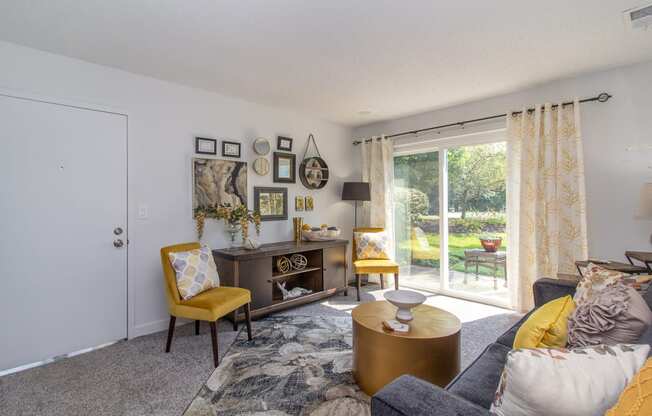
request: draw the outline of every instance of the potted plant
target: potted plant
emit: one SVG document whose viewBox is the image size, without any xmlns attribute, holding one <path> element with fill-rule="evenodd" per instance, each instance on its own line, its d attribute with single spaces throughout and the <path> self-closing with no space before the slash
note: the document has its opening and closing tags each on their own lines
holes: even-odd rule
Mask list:
<svg viewBox="0 0 652 416">
<path fill-rule="evenodd" d="M 488 235 L 484 235 L 479 237 L 481 244 L 485 251 L 490 252 L 496 252 L 500 247 L 502 243 L 502 238 L 497 236 Z"/>
<path fill-rule="evenodd" d="M 261 226 L 261 219 L 258 211 L 249 210 L 245 205 L 241 204 L 234 207 L 229 204 L 221 204 L 210 208 L 196 209 L 194 215 L 198 239 L 202 239 L 206 218 L 222 219 L 227 227 L 227 232 L 230 236 L 231 245 L 233 246 L 235 242 L 235 234 L 240 230 L 243 241 L 247 242 L 248 238 L 249 224 L 255 224 L 256 234 L 259 237 Z M 250 242 L 253 249 L 254 242 Z"/>
</svg>

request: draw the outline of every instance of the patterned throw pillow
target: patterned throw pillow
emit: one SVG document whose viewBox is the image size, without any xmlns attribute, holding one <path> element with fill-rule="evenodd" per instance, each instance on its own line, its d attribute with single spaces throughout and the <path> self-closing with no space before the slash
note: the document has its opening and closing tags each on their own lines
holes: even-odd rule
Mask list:
<svg viewBox="0 0 652 416">
<path fill-rule="evenodd" d="M 589 263 L 583 271 L 583 277 L 577 285 L 576 292 L 574 296 L 574 300 L 577 305 L 587 301 L 600 291 L 608 286 L 622 281 L 628 275 L 624 273 L 603 268 L 593 263 Z"/>
<path fill-rule="evenodd" d="M 183 252 L 173 252 L 169 253 L 170 261 L 175 271 L 178 290 L 180 295 L 183 300 L 187 300 L 203 292 L 212 288 L 219 287 L 219 277 L 210 247 L 202 246 L 201 248 Z"/>
<path fill-rule="evenodd" d="M 508 353 L 507 360 L 489 413 L 499 416 L 553 416 L 602 415 L 617 402 L 619 396 L 645 362 L 650 349 L 650 345 L 637 345 L 619 344 L 612 346 L 595 346 L 570 350 L 566 349 L 516 349 Z"/>
<path fill-rule="evenodd" d="M 384 231 L 382 232 L 355 232 L 354 235 L 357 250 L 356 251 L 357 259 L 361 260 L 364 259 L 389 259 L 389 243 L 387 235 Z"/>
<path fill-rule="evenodd" d="M 616 405 L 607 412 L 605 416 L 641 416 L 652 415 L 652 358 L 649 358 L 645 365 L 636 375 L 632 381 L 621 394 Z"/>
</svg>

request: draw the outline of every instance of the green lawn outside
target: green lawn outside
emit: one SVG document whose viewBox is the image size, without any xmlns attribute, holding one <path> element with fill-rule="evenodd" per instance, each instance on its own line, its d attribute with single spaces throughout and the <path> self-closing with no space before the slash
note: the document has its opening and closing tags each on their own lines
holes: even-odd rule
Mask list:
<svg viewBox="0 0 652 416">
<path fill-rule="evenodd" d="M 457 271 L 464 272 L 464 250 L 478 248 L 482 248 L 479 238 L 485 233 L 470 233 L 466 234 L 452 233 L 448 236 L 449 242 L 449 269 Z M 429 267 L 439 267 L 439 257 L 431 260 L 412 260 L 413 264 Z M 440 244 L 439 235 L 432 233 L 426 233 L 429 245 L 433 247 L 439 248 Z M 507 247 L 506 233 L 491 233 L 492 236 L 503 238 L 500 250 L 504 251 Z M 493 276 L 493 268 L 485 266 L 479 266 L 479 273 L 484 275 Z M 410 241 L 404 241 L 399 244 L 399 249 L 405 253 L 410 250 Z M 500 267 L 497 272 L 497 276 L 501 277 L 505 276 L 504 270 Z M 476 267 L 469 267 L 469 273 L 474 273 Z"/>
</svg>

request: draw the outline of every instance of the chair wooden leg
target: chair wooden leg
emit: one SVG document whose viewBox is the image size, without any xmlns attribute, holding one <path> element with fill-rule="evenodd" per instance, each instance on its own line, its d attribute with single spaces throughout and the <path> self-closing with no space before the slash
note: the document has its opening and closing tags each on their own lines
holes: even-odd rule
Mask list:
<svg viewBox="0 0 652 416">
<path fill-rule="evenodd" d="M 175 327 L 176 320 L 176 316 L 170 316 L 170 317 L 167 340 L 166 345 L 165 352 L 168 353 L 170 352 L 171 344 Z"/>
<path fill-rule="evenodd" d="M 356 285 L 357 301 L 360 302 L 361 300 L 360 294 L 361 288 L 361 278 L 360 274 L 356 274 Z"/>
<path fill-rule="evenodd" d="M 210 329 L 211 333 L 212 346 L 214 365 L 216 367 L 218 367 L 219 363 L 218 342 L 217 337 L 217 333 L 216 322 L 209 322 Z"/>
<path fill-rule="evenodd" d="M 380 273 L 382 274 L 379 274 L 380 283 L 381 289 L 384 289 L 385 287 L 384 278 L 384 274 Z"/>
<path fill-rule="evenodd" d="M 250 307 L 250 303 L 247 303 L 244 307 L 245 316 L 246 320 L 246 325 L 248 337 L 248 340 L 251 341 L 252 339 L 251 318 Z"/>
<path fill-rule="evenodd" d="M 399 290 L 399 273 L 397 272 L 395 273 L 394 274 L 395 286 L 395 290 Z"/>
<path fill-rule="evenodd" d="M 200 331 L 200 322 L 201 321 L 197 320 L 195 322 L 195 335 L 199 335 Z"/>
<path fill-rule="evenodd" d="M 233 312 L 232 316 L 233 322 L 233 330 L 236 331 L 238 330 L 238 326 L 237 317 L 238 310 L 237 309 Z"/>
</svg>

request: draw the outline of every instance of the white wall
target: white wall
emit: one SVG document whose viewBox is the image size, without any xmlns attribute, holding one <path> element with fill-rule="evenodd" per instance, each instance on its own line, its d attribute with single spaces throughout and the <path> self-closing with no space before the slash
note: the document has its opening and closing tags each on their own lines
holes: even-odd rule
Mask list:
<svg viewBox="0 0 652 416">
<path fill-rule="evenodd" d="M 129 336 L 135 336 L 165 328 L 168 317 L 163 288 L 159 252 L 161 246 L 196 240 L 191 205 L 191 158 L 194 153 L 194 136 L 235 139 L 242 142 L 242 160 L 249 162 L 248 177 L 249 206 L 253 208 L 253 186 L 288 186 L 289 221 L 263 222 L 262 242 L 291 240 L 295 195 L 313 195 L 316 211 L 300 213 L 308 224 L 329 223 L 350 231 L 352 224 L 352 205 L 340 200 L 342 182 L 353 178 L 353 159 L 350 146 L 351 130 L 313 117 L 252 103 L 35 50 L 0 41 L 0 88 L 93 105 L 107 106 L 129 114 L 129 188 L 129 273 L 132 309 Z M 331 179 L 324 189 L 311 192 L 301 185 L 298 177 L 295 185 L 273 184 L 271 173 L 265 177 L 257 176 L 250 167 L 254 157 L 252 142 L 257 137 L 269 138 L 275 150 L 277 134 L 294 138 L 293 152 L 300 164 L 308 134 L 313 132 L 322 155 L 331 169 Z M 209 221 L 203 241 L 215 248 L 228 246 L 222 224 Z M 137 219 L 137 208 L 141 203 L 149 206 L 149 219 Z"/>
<path fill-rule="evenodd" d="M 640 64 L 548 83 L 540 86 L 511 94 L 394 120 L 367 125 L 354 130 L 354 137 L 367 137 L 372 135 L 387 134 L 503 113 L 539 103 L 564 101 L 576 96 L 580 98 L 593 96 L 605 91 L 615 96 L 607 103 L 583 103 L 581 112 L 585 162 L 589 250 L 590 256 L 624 261 L 624 250 L 652 250 L 649 238 L 652 231 L 652 222 L 634 219 L 640 186 L 647 181 L 652 181 L 652 62 Z"/>
</svg>

